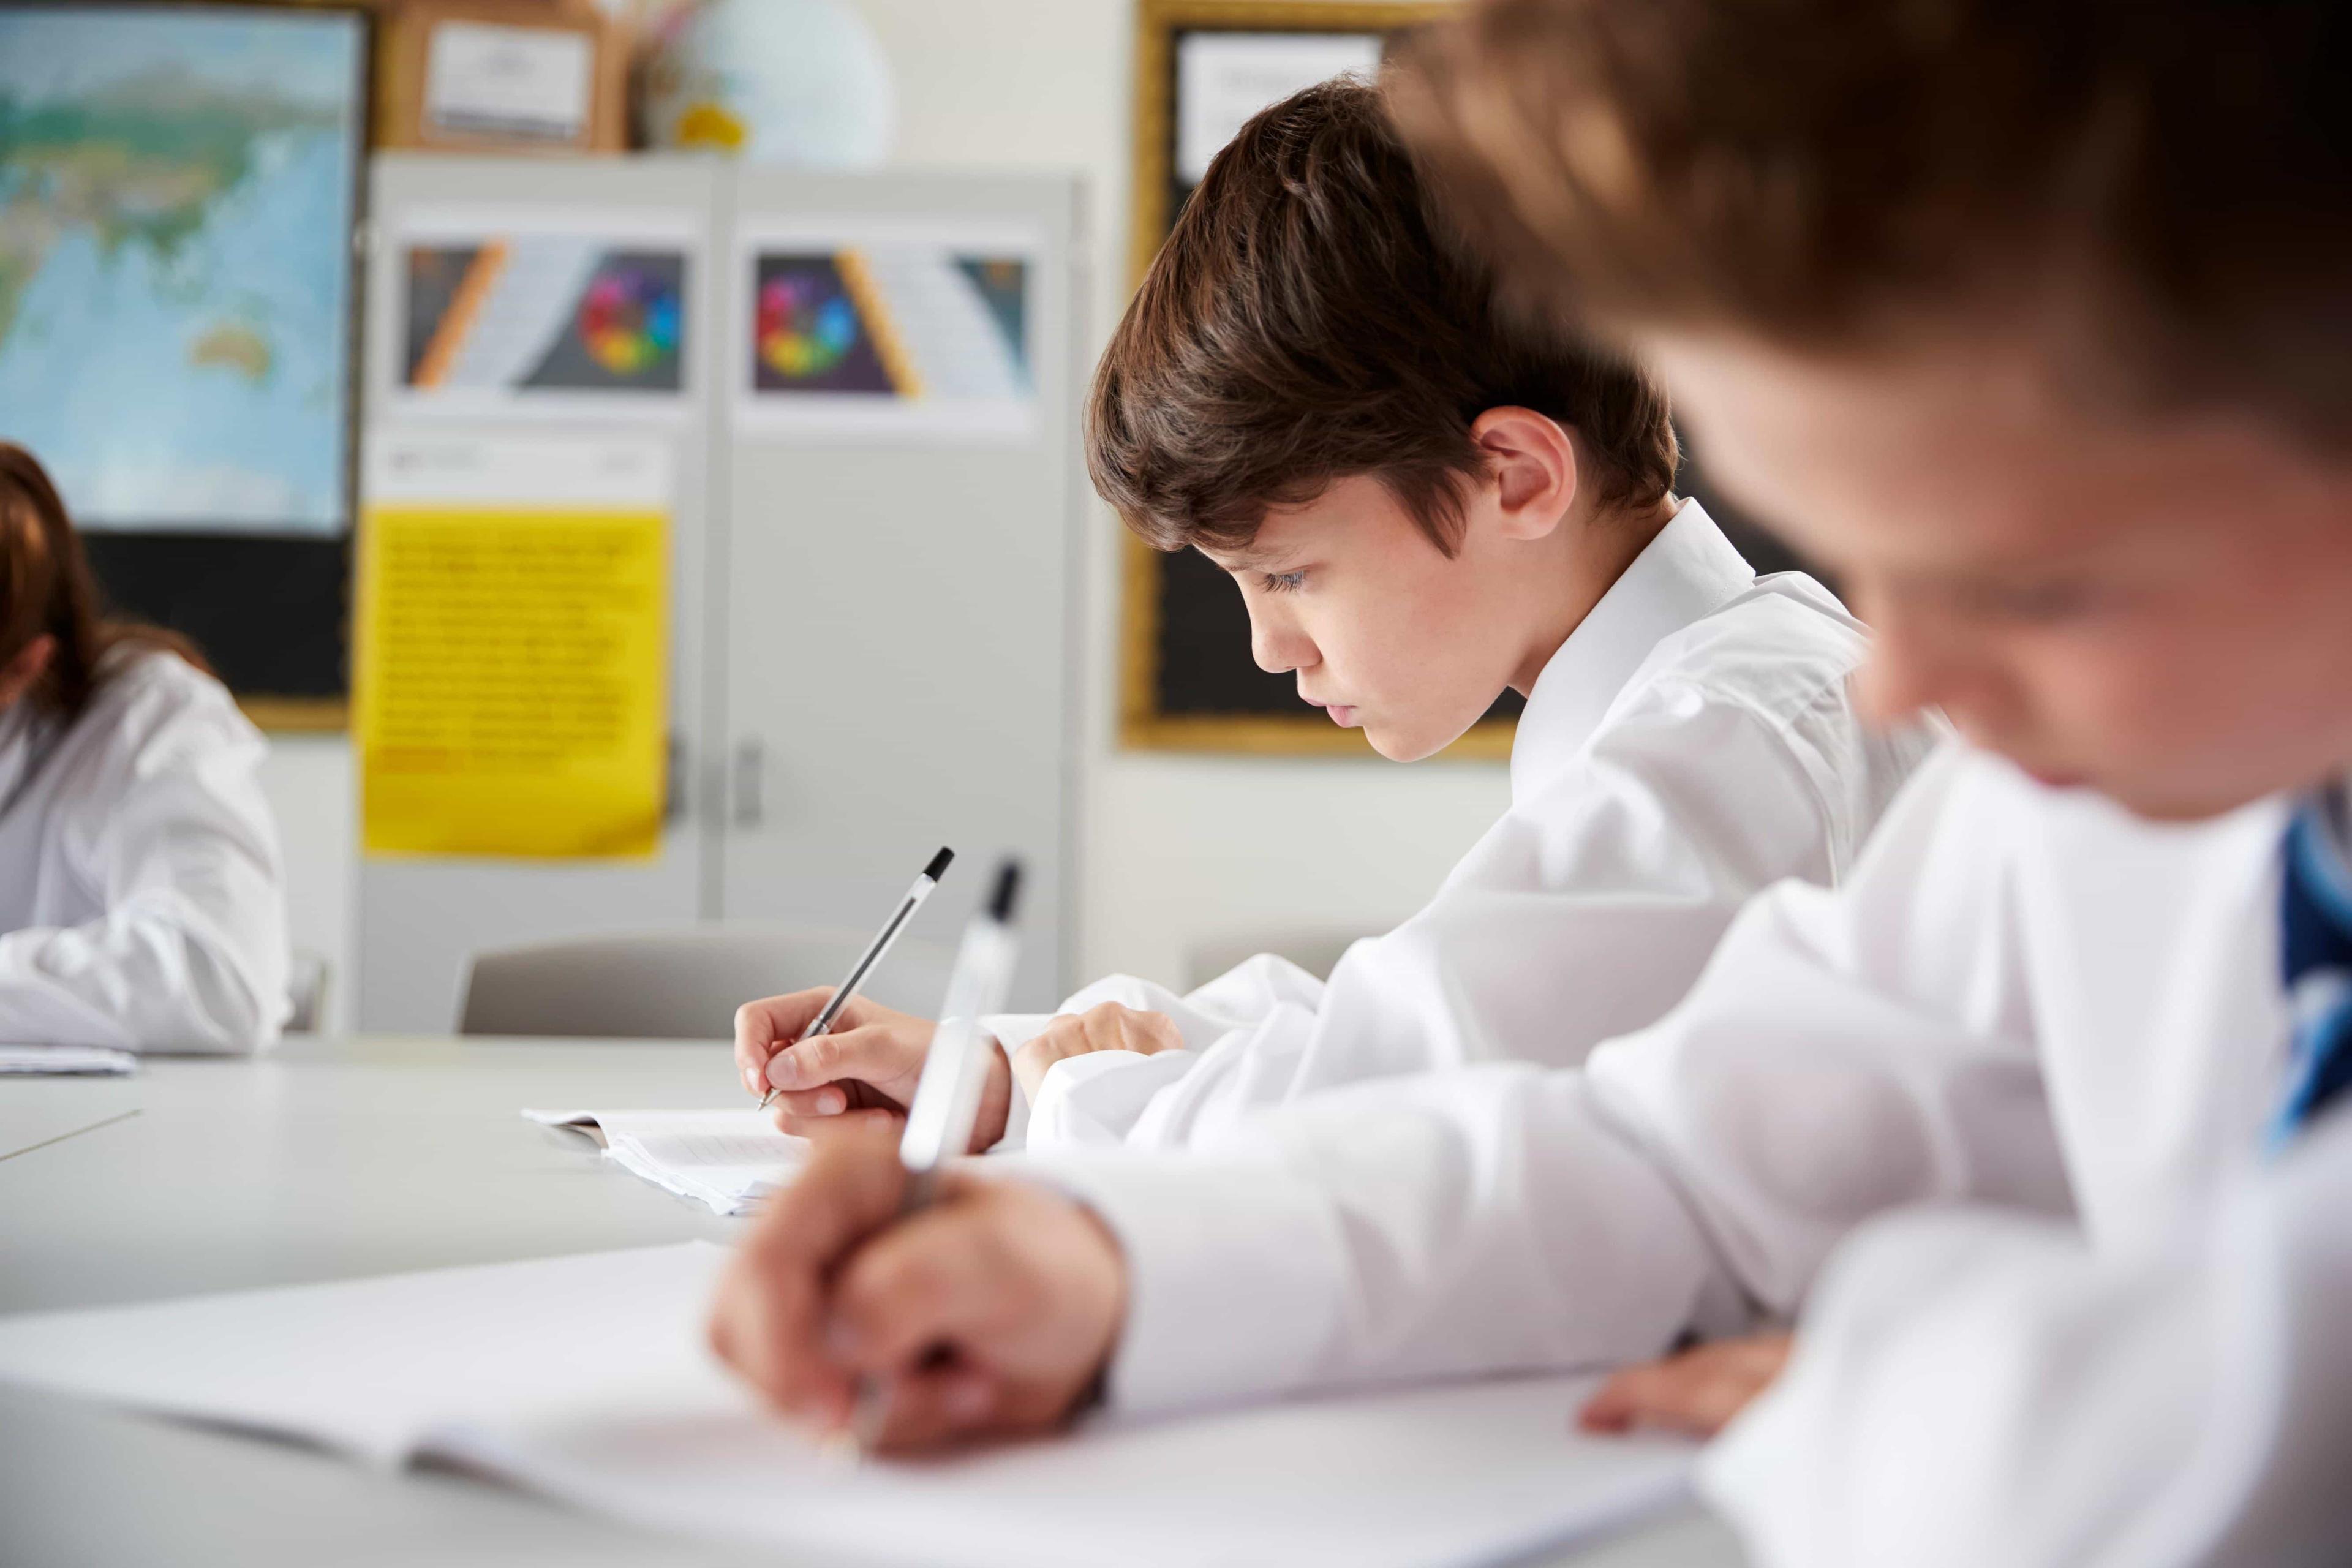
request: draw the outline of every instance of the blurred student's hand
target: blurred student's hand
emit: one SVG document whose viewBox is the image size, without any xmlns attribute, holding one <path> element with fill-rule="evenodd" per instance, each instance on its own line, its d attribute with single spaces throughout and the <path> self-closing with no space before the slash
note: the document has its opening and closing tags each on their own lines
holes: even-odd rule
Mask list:
<svg viewBox="0 0 2352 1568">
<path fill-rule="evenodd" d="M 1041 1186 L 958 1173 L 943 1174 L 939 1200 L 913 1216 L 896 1218 L 905 1177 L 893 1141 L 876 1127 L 856 1127 L 824 1142 L 797 1180 L 777 1193 L 723 1279 L 709 1327 L 715 1352 L 782 1412 L 828 1433 L 849 1423 L 860 1375 L 877 1377 L 887 1396 L 879 1447 L 898 1451 L 1048 1430 L 1069 1416 L 1106 1367 L 1126 1310 L 1125 1264 L 1111 1235 L 1083 1207 Z"/>
<path fill-rule="evenodd" d="M 1581 1412 L 1579 1422 L 1589 1432 L 1622 1433 L 1644 1426 L 1711 1438 L 1775 1381 L 1788 1360 L 1792 1342 L 1789 1333 L 1775 1333 L 1704 1343 L 1659 1361 L 1622 1369 L 1612 1376 Z"/>
<path fill-rule="evenodd" d="M 937 1024 L 883 1006 L 862 996 L 852 996 L 825 1036 L 794 1044 L 830 999 L 834 988 L 821 987 L 745 1004 L 735 1016 L 736 1058 L 747 1090 L 756 1096 L 778 1089 L 778 1127 L 789 1133 L 811 1137 L 850 1123 L 898 1121 L 905 1117 Z M 1010 1070 L 1003 1051 L 992 1042 L 991 1074 L 982 1092 L 971 1152 L 985 1150 L 1003 1136 L 1012 1089 Z"/>
<path fill-rule="evenodd" d="M 1185 1042 L 1174 1021 L 1163 1014 L 1134 1010 L 1114 1002 L 1106 1002 L 1080 1015 L 1060 1016 L 1044 1032 L 1019 1047 L 1012 1055 L 1012 1070 L 1025 1094 L 1034 1100 L 1048 1069 L 1059 1059 L 1102 1051 L 1121 1050 L 1148 1055 L 1185 1048 Z"/>
</svg>

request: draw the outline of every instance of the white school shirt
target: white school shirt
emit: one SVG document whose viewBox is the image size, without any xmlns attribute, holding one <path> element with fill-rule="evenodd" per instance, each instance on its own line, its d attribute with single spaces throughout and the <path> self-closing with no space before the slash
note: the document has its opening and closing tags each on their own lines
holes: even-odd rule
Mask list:
<svg viewBox="0 0 2352 1568">
<path fill-rule="evenodd" d="M 1595 1043 L 1654 1020 L 1685 993 L 1744 900 L 1783 876 L 1837 882 L 1900 784 L 1939 737 L 1926 725 L 1874 734 L 1855 715 L 1848 679 L 1865 655 L 1866 633 L 1821 584 L 1801 573 L 1759 578 L 1697 502 L 1687 500 L 1549 659 L 1528 695 L 1510 756 L 1511 806 L 1453 871 L 1427 907 L 1389 935 L 1354 944 L 1324 984 L 1290 963 L 1263 954 L 1186 995 L 1122 975 L 1088 986 L 1062 1006 L 1073 1014 L 1108 1000 L 1171 1016 L 1188 1048 L 1150 1056 L 1109 1051 L 1060 1060 L 1045 1075 L 1025 1128 L 1029 1148 L 1105 1142 L 1163 1148 L 1188 1145 L 1264 1107 L 1352 1081 L 1497 1060 L 1578 1064 Z M 1043 1030 L 1049 1016 L 988 1021 L 1008 1051 Z"/>
<path fill-rule="evenodd" d="M 2328 1112 L 2298 1134 L 2278 1162 L 2224 1170 L 2210 1204 L 2184 1203 L 2178 1223 L 2088 1249 L 2074 1228 L 1979 1206 L 1904 1212 L 1872 1223 L 1834 1252 L 1806 1310 L 1804 1335 L 1786 1373 L 1708 1454 L 1701 1484 L 1718 1508 L 1740 1520 L 1759 1568 L 1872 1563 L 2151 1565 L 2214 1563 L 2336 1565 L 2352 1560 L 2352 1500 L 2342 1485 L 2352 1434 L 2352 1116 Z M 2322 817 L 2339 864 L 2352 864 L 2340 788 Z"/>
<path fill-rule="evenodd" d="M 2235 1173 L 2220 1184 L 2218 1201 L 2166 1236 L 2090 1248 L 2074 1227 L 1975 1205 L 1913 1211 L 1873 1223 L 1833 1254 L 1811 1302 L 1790 1367 L 1704 1457 L 1701 1491 L 1739 1526 L 1756 1568 L 2188 1568 L 2188 1564 L 2330 1568 L 2352 1561 L 2352 1504 L 2342 1472 L 2352 1435 L 2352 1117 L 2318 1121 L 2276 1164 Z"/>
<path fill-rule="evenodd" d="M 289 1010 L 287 931 L 277 830 L 256 774 L 265 744 L 220 684 L 169 653 L 127 650 L 110 659 L 96 693 L 70 727 L 22 700 L 0 714 L 0 1041 L 215 1053 L 249 1051 L 276 1039 Z"/>
<path fill-rule="evenodd" d="M 2095 1555 L 2180 1475 L 2167 1465 L 2202 1447 L 2199 1412 L 2233 1407 L 2243 1419 L 2214 1436 L 2250 1498 L 2268 1484 L 2258 1441 L 2229 1451 L 2228 1434 L 2272 1425 L 2343 1433 L 2352 1400 L 2342 1313 L 2297 1316 L 2279 1302 L 2352 1304 L 2351 1185 L 2326 1184 L 2352 1158 L 2260 1169 L 2258 1152 L 2288 1061 L 2277 915 L 2284 803 L 2266 801 L 2202 825 L 2154 826 L 2088 794 L 2046 790 L 1993 757 L 1955 747 L 1921 770 L 1841 890 L 1784 882 L 1744 910 L 1687 999 L 1653 1026 L 1598 1048 L 1581 1070 L 1502 1065 L 1341 1089 L 1257 1120 L 1180 1159 L 1111 1150 L 1025 1157 L 1030 1171 L 1088 1202 L 1119 1237 L 1130 1300 L 1108 1388 L 1117 1405 L 1163 1409 L 1381 1381 L 1621 1363 L 1661 1353 L 1686 1331 L 1734 1332 L 1810 1308 L 1798 1370 L 1727 1442 L 1708 1484 L 1771 1564 L 2172 1563 L 2196 1551 Z M 2245 1352 L 2213 1303 L 2240 1282 L 2177 1261 L 2182 1236 L 2268 1248 L 2242 1294 L 2271 1312 L 2274 1366 L 2252 1391 L 2234 1388 Z M 1825 1259 L 1866 1220 L 1904 1207 L 1965 1204 L 1998 1214 L 2008 1272 L 1980 1272 L 1984 1215 L 1945 1215 L 1930 1244 L 1872 1232 L 1815 1297 Z M 2250 1201 L 2272 1217 L 2273 1240 L 2250 1243 L 2228 1217 Z M 2323 1337 L 2335 1361 L 2307 1384 L 2292 1352 Z M 2346 1502 L 2333 1481 L 2289 1525 Z M 2288 1175 L 2333 1193 L 2319 1203 Z"/>
</svg>

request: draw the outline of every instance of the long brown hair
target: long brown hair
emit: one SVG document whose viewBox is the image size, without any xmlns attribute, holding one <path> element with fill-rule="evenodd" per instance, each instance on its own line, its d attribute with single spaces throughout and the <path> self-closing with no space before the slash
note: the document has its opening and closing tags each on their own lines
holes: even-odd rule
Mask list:
<svg viewBox="0 0 2352 1568">
<path fill-rule="evenodd" d="M 26 699 L 70 720 L 78 716 L 103 679 L 101 666 L 110 651 L 123 645 L 140 645 L 172 653 L 209 674 L 209 668 L 192 642 L 164 628 L 106 616 L 99 587 L 64 504 L 47 471 L 29 450 L 0 440 L 0 668 L 43 634 L 55 638 L 56 652 Z"/>
</svg>

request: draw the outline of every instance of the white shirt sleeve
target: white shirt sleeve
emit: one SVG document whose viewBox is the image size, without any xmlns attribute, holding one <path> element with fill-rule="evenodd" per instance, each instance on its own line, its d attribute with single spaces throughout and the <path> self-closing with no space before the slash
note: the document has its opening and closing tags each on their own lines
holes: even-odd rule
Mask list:
<svg viewBox="0 0 2352 1568">
<path fill-rule="evenodd" d="M 1682 681 L 1654 682 L 1534 798 L 1518 802 L 1453 873 L 1429 906 L 1391 933 L 1351 947 L 1323 988 L 1300 972 L 1240 970 L 1188 998 L 1187 1059 L 1120 1053 L 1064 1059 L 1045 1076 L 1028 1132 L 1031 1148 L 1115 1142 L 1163 1150 L 1203 1144 L 1259 1110 L 1351 1082 L 1500 1060 L 1576 1065 L 1601 1041 L 1652 1023 L 1687 991 L 1741 905 L 1763 887 L 1788 876 L 1827 883 L 1841 868 L 1832 853 L 1852 826 L 1823 795 L 1809 738 L 1741 700 Z M 1832 721 L 1851 725 L 1841 691 L 1829 693 Z M 1234 1020 L 1221 1032 L 1191 1025 L 1221 1016 Z"/>
<path fill-rule="evenodd" d="M 218 686 L 206 680 L 190 701 L 173 703 L 142 698 L 123 716 L 127 732 L 112 740 L 65 804 L 56 830 L 69 836 L 68 857 L 100 901 L 104 913 L 79 925 L 23 928 L 0 936 L 0 1039 L 204 1053 L 246 1053 L 276 1039 L 288 1010 L 288 942 L 277 834 L 257 773 L 265 744 Z"/>
<path fill-rule="evenodd" d="M 1890 1217 L 1856 1235 L 1825 1271 L 1789 1370 L 1707 1454 L 1702 1490 L 1738 1524 L 1761 1568 L 1863 1568 L 1897 1562 L 1921 1568 L 2169 1568 L 2195 1563 L 2331 1564 L 2352 1560 L 2352 1501 L 2343 1489 L 2342 1458 L 2352 1447 L 2352 1238 L 2342 1220 L 2352 1201 L 2352 1126 L 2338 1120 L 2179 1234 L 2094 1253 L 2071 1228 L 1978 1209 Z"/>
<path fill-rule="evenodd" d="M 2021 1037 L 2021 984 L 2000 936 L 2006 885 L 2001 844 L 1965 809 L 1965 760 L 1948 756 L 1919 775 L 1843 893 L 1784 883 L 1743 913 L 1690 997 L 1654 1027 L 1602 1047 L 1583 1070 L 1499 1066 L 1340 1089 L 1235 1127 L 1194 1156 L 1197 1182 L 1118 1151 L 1031 1156 L 1033 1170 L 1093 1205 L 1119 1239 L 1130 1267 L 1130 1313 L 1111 1373 L 1115 1402 L 1156 1409 L 1371 1381 L 1614 1363 L 1658 1352 L 1689 1327 L 1714 1332 L 1792 1311 L 1831 1247 L 1864 1219 L 1895 1205 L 1976 1196 L 2063 1214 L 2070 1201 L 2032 1048 Z M 1290 1347 L 1212 1374 L 1237 1301 L 1262 1343 Z"/>
<path fill-rule="evenodd" d="M 1109 1002 L 1169 1016 L 1186 1043 L 1183 1049 L 1149 1055 L 1125 1051 L 1097 1052 L 1066 1059 L 1050 1070 L 1034 1108 L 1017 1079 L 1008 1130 L 997 1149 L 1119 1144 L 1159 1089 L 1181 1077 L 1217 1041 L 1263 1026 L 1279 1012 L 1311 1014 L 1323 994 L 1323 984 L 1296 964 L 1262 953 L 1185 994 L 1133 976 L 1111 975 L 1076 993 L 1054 1015 L 992 1015 L 982 1021 L 1009 1057 L 1059 1019 Z"/>
</svg>

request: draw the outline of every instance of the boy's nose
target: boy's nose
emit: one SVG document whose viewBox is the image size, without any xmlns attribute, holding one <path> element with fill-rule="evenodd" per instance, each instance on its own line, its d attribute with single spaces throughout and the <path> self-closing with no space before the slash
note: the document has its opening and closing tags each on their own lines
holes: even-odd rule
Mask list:
<svg viewBox="0 0 2352 1568">
<path fill-rule="evenodd" d="M 1940 684 L 1936 661 L 1910 637 L 1893 634 L 1884 623 L 1873 626 L 1873 638 L 1865 661 L 1854 679 L 1854 695 L 1858 710 L 1868 722 L 1882 728 L 1893 726 L 1938 700 L 1935 693 Z"/>
<path fill-rule="evenodd" d="M 1886 610 L 1872 624 L 1872 640 L 1867 658 L 1854 682 L 1857 708 L 1866 721 L 1882 728 L 1894 726 L 1922 711 L 1939 709 L 1959 722 L 1969 710 L 1985 702 L 1989 693 L 1996 685 L 1987 660 L 1962 638 L 1899 611 Z"/>
<path fill-rule="evenodd" d="M 1270 624 L 1269 618 L 1252 613 L 1252 652 L 1255 662 L 1267 673 L 1286 674 L 1317 663 L 1316 650 L 1311 641 L 1293 629 Z"/>
</svg>

